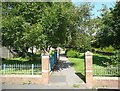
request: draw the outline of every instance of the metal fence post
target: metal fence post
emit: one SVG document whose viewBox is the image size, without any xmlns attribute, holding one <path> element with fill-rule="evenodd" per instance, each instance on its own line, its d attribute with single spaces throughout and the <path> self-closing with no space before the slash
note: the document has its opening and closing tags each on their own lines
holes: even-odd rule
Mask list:
<svg viewBox="0 0 120 91">
<path fill-rule="evenodd" d="M 34 73 L 34 64 L 32 64 L 32 76 Z"/>
<path fill-rule="evenodd" d="M 3 65 L 4 74 L 5 74 L 6 64 Z"/>
</svg>

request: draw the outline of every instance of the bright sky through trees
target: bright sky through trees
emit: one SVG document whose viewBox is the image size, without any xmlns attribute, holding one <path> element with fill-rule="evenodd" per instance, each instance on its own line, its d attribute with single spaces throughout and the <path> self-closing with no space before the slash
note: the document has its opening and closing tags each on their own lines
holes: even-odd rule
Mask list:
<svg viewBox="0 0 120 91">
<path fill-rule="evenodd" d="M 96 0 L 96 2 L 93 0 L 93 3 L 92 0 L 87 0 L 90 1 L 93 6 L 94 4 L 94 9 L 93 7 L 92 13 L 94 14 L 93 18 L 94 17 L 100 16 L 101 12 L 99 11 L 102 7 L 103 9 L 103 4 L 107 6 L 109 8 L 113 7 L 115 4 L 115 0 L 109 0 L 105 1 L 101 0 L 98 0 L 98 3 Z M 84 0 L 72 0 L 72 2 L 76 5 L 78 5 L 84 3 Z"/>
</svg>

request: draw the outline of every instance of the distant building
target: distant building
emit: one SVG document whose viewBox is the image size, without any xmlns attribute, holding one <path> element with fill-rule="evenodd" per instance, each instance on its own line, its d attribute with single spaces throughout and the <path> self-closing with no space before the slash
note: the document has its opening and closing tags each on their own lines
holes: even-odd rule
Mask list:
<svg viewBox="0 0 120 91">
<path fill-rule="evenodd" d="M 0 45 L 0 58 L 9 58 L 13 57 L 13 55 L 9 50 L 9 49 L 5 47 L 1 47 Z"/>
</svg>

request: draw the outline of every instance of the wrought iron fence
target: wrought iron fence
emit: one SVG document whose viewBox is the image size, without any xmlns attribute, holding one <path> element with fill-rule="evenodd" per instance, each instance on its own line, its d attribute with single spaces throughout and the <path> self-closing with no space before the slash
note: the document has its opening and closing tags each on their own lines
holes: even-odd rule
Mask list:
<svg viewBox="0 0 120 91">
<path fill-rule="evenodd" d="M 11 74 L 16 75 L 23 75 L 21 74 L 26 75 L 41 75 L 41 72 L 42 68 L 40 64 L 4 64 L 0 65 L 1 70 L 0 68 L 0 73 L 3 75 L 13 75 Z"/>
<path fill-rule="evenodd" d="M 95 76 L 99 76 L 112 77 L 120 77 L 120 73 L 119 72 L 120 68 L 117 66 L 109 66 L 105 67 L 99 66 L 93 66 L 93 75 Z"/>
</svg>

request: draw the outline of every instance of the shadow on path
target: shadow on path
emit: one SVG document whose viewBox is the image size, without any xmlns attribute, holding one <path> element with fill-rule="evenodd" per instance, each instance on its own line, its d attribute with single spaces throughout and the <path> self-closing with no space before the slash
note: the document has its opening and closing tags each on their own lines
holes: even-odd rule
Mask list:
<svg viewBox="0 0 120 91">
<path fill-rule="evenodd" d="M 65 82 L 68 84 L 72 84 L 72 85 L 76 84 L 85 83 L 85 77 L 80 73 L 76 73 L 73 66 L 75 65 L 75 63 L 71 63 L 65 55 L 66 54 L 60 54 L 60 60 L 58 64 L 56 65 L 50 78 L 50 82 L 55 82 L 55 83 L 59 81 L 57 80 L 60 79 L 62 80 L 58 82 L 60 82 L 63 80 L 61 77 L 66 78 L 66 82 L 65 79 L 64 78 L 64 82 Z"/>
<path fill-rule="evenodd" d="M 63 60 L 61 60 L 56 66 L 55 64 L 55 69 L 54 67 L 53 71 L 58 71 L 74 66 L 72 65 L 76 65 L 73 63 L 67 62 Z"/>
<path fill-rule="evenodd" d="M 75 63 L 67 62 L 66 64 L 66 61 L 61 61 L 61 63 L 60 63 L 62 66 L 56 68 L 56 71 L 60 69 L 61 68 L 62 69 L 72 67 L 76 64 Z M 79 72 L 75 72 L 76 75 L 85 82 L 85 75 L 84 75 Z M 66 57 L 64 53 L 63 53 L 59 55 L 61 56 L 59 57 Z M 84 56 L 81 57 L 84 58 Z"/>
<path fill-rule="evenodd" d="M 85 76 L 79 72 L 77 73 L 78 72 L 74 73 L 81 79 L 85 82 Z"/>
</svg>

